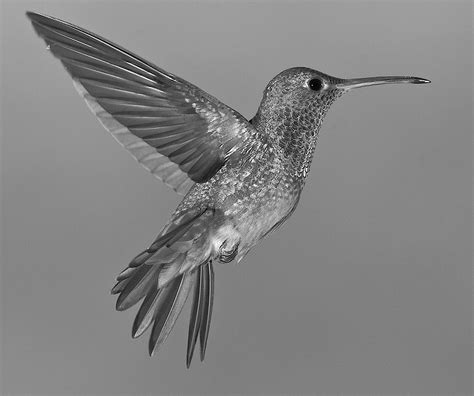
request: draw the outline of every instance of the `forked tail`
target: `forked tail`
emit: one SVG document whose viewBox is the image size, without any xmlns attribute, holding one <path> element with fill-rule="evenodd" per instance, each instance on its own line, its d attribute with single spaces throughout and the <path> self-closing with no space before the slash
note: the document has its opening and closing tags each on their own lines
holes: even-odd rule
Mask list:
<svg viewBox="0 0 474 396">
<path fill-rule="evenodd" d="M 215 217 L 215 211 L 207 210 L 189 212 L 172 221 L 162 232 L 149 248 L 134 258 L 129 265 L 117 278 L 117 283 L 112 290 L 112 294 L 118 294 L 116 309 L 120 311 L 128 309 L 144 298 L 133 323 L 132 337 L 139 337 L 152 325 L 149 346 L 150 357 L 155 353 L 168 336 L 187 299 L 192 287 L 195 287 L 189 327 L 187 354 L 187 368 L 190 364 L 198 337 L 200 344 L 200 359 L 204 360 L 212 312 L 214 288 L 213 251 L 210 234 Z"/>
</svg>

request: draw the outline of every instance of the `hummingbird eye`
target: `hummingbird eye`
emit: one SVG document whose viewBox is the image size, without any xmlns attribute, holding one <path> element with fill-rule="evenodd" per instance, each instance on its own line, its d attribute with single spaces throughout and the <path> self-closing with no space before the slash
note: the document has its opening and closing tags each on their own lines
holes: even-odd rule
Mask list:
<svg viewBox="0 0 474 396">
<path fill-rule="evenodd" d="M 309 79 L 308 86 L 312 91 L 320 91 L 323 87 L 324 85 L 321 79 L 317 78 L 314 78 L 310 80 Z"/>
</svg>

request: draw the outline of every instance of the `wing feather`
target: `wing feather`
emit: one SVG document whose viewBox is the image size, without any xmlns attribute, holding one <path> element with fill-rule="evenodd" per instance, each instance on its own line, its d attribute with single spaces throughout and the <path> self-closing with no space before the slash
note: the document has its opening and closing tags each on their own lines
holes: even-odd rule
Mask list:
<svg viewBox="0 0 474 396">
<path fill-rule="evenodd" d="M 37 34 L 44 39 L 53 55 L 60 60 L 73 79 L 75 87 L 104 127 L 150 172 L 180 193 L 184 193 L 194 182 L 203 183 L 212 178 L 226 162 L 240 161 L 244 152 L 248 156 L 250 146 L 255 146 L 255 151 L 264 143 L 251 124 L 238 113 L 197 87 L 182 79 L 169 73 L 119 46 L 79 27 L 49 16 L 27 12 Z"/>
</svg>

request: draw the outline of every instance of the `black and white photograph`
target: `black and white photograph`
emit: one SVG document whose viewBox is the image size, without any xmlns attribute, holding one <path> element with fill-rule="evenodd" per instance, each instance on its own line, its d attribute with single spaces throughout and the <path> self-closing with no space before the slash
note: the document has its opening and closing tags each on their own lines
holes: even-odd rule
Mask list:
<svg viewBox="0 0 474 396">
<path fill-rule="evenodd" d="M 1 395 L 347 395 L 468 396 L 473 394 L 473 259 L 472 255 L 473 9 L 472 1 L 278 0 L 138 0 L 2 0 L 1 5 L 0 86 L 1 124 L 0 375 Z"/>
</svg>

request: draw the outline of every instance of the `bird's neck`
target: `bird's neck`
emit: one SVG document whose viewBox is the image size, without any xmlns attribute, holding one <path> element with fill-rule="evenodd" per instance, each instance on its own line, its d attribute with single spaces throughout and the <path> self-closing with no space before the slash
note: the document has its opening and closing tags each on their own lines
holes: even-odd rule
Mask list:
<svg viewBox="0 0 474 396">
<path fill-rule="evenodd" d="M 306 112 L 301 113 L 297 110 L 286 107 L 281 109 L 269 110 L 262 104 L 256 115 L 251 121 L 254 126 L 271 145 L 277 153 L 278 160 L 282 164 L 281 171 L 294 182 L 302 186 L 309 172 L 315 149 L 320 128 L 326 111 L 322 111 L 315 116 Z"/>
</svg>

